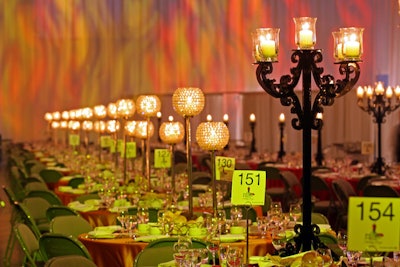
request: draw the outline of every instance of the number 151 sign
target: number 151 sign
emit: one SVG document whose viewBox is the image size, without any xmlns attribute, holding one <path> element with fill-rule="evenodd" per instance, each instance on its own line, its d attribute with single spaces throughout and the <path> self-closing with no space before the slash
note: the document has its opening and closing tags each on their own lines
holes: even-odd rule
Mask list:
<svg viewBox="0 0 400 267">
<path fill-rule="evenodd" d="M 233 173 L 232 184 L 231 204 L 236 205 L 264 205 L 265 198 L 266 180 L 266 171 L 239 170 L 235 170 Z"/>
<path fill-rule="evenodd" d="M 357 197 L 351 197 L 349 201 L 348 220 L 348 250 L 373 251 L 382 252 L 399 251 L 400 220 L 400 199 L 396 198 L 389 198 Z"/>
</svg>

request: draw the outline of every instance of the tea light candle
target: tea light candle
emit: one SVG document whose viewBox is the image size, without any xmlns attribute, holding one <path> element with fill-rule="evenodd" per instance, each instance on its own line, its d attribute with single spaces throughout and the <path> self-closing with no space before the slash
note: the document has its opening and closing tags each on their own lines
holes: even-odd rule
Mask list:
<svg viewBox="0 0 400 267">
<path fill-rule="evenodd" d="M 229 121 L 229 117 L 228 114 L 224 114 L 223 116 L 223 120 L 224 122 L 228 122 Z"/>
<path fill-rule="evenodd" d="M 267 58 L 275 57 L 276 55 L 276 48 L 275 41 L 273 40 L 271 40 L 271 34 L 267 34 L 266 37 L 260 37 L 260 48 L 263 56 Z"/>
<path fill-rule="evenodd" d="M 323 114 L 320 112 L 319 112 L 316 114 L 316 118 L 322 120 L 323 118 Z"/>
<path fill-rule="evenodd" d="M 299 46 L 302 48 L 311 48 L 313 45 L 313 32 L 308 28 L 310 27 L 308 23 L 304 23 L 302 26 L 302 30 L 300 30 L 299 35 Z"/>
<path fill-rule="evenodd" d="M 209 113 L 206 118 L 207 121 L 210 122 L 212 121 L 212 117 Z"/>
<path fill-rule="evenodd" d="M 353 33 L 350 37 L 350 40 L 345 41 L 343 51 L 344 55 L 348 57 L 359 57 L 360 55 L 360 41 L 359 43 L 356 39 L 356 35 L 354 34 Z"/>
</svg>

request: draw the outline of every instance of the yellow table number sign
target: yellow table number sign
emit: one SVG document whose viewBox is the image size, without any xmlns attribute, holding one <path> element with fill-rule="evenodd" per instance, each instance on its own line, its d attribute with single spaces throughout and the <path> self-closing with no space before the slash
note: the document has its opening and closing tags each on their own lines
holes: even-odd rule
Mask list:
<svg viewBox="0 0 400 267">
<path fill-rule="evenodd" d="M 127 142 L 126 145 L 126 158 L 132 159 L 130 158 L 136 158 L 136 142 Z"/>
<path fill-rule="evenodd" d="M 69 142 L 70 146 L 79 146 L 80 142 L 80 136 L 77 134 L 70 134 L 69 137 Z"/>
<path fill-rule="evenodd" d="M 348 220 L 348 242 L 347 247 L 349 251 L 365 251 L 386 252 L 397 251 L 399 250 L 400 218 L 400 199 L 396 198 L 385 198 L 381 197 L 377 198 L 369 197 L 351 197 L 349 201 Z"/>
<path fill-rule="evenodd" d="M 222 180 L 231 181 L 232 179 L 233 172 L 235 169 L 235 158 L 230 157 L 216 156 L 215 159 L 215 163 L 216 171 L 215 169 L 216 175 L 216 180 Z"/>
<path fill-rule="evenodd" d="M 154 154 L 155 159 L 154 162 L 154 167 L 157 168 L 170 168 L 171 166 L 171 158 L 170 151 L 167 149 L 155 149 Z"/>
<path fill-rule="evenodd" d="M 266 182 L 266 171 L 242 170 L 234 170 L 233 175 L 232 182 L 232 186 L 231 203 L 234 205 L 264 205 L 265 198 Z"/>
<path fill-rule="evenodd" d="M 112 140 L 110 136 L 106 135 L 104 135 L 100 137 L 100 144 L 101 148 L 107 148 L 111 146 L 111 140 Z"/>
</svg>

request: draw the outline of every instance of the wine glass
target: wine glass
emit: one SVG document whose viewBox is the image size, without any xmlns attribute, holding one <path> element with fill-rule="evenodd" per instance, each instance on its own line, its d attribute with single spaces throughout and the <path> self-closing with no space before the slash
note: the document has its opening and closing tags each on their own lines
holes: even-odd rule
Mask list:
<svg viewBox="0 0 400 267">
<path fill-rule="evenodd" d="M 239 267 L 242 265 L 243 257 L 242 251 L 241 248 L 236 247 L 232 247 L 228 250 L 226 258 L 227 266 L 230 267 Z"/>
<path fill-rule="evenodd" d="M 344 232 L 340 232 L 337 234 L 338 244 L 339 248 L 341 249 L 344 255 L 347 255 L 347 236 Z"/>
<path fill-rule="evenodd" d="M 347 251 L 347 255 L 348 261 L 350 266 L 356 267 L 362 255 L 362 251 Z"/>
<path fill-rule="evenodd" d="M 138 207 L 137 210 L 137 215 L 139 223 L 141 223 L 145 224 L 149 222 L 149 215 L 148 208 L 146 207 Z"/>
<path fill-rule="evenodd" d="M 216 264 L 216 254 L 219 249 L 219 245 L 216 243 L 211 243 L 207 245 L 207 250 L 211 253 L 212 257 L 213 266 L 217 265 Z"/>
<path fill-rule="evenodd" d="M 222 245 L 224 246 L 219 246 L 219 261 L 221 262 L 219 262 L 221 266 L 224 266 L 224 263 L 226 263 L 226 259 L 228 251 L 229 251 L 230 247 L 229 245 Z"/>
<path fill-rule="evenodd" d="M 290 204 L 290 208 L 289 213 L 292 218 L 293 218 L 295 224 L 296 226 L 297 220 L 301 217 L 302 213 L 301 206 L 299 203 L 294 203 L 296 204 Z"/>
<path fill-rule="evenodd" d="M 273 229 L 271 233 L 272 239 L 272 243 L 276 251 L 278 251 L 283 248 L 285 248 L 287 241 L 286 236 L 286 232 L 284 228 L 280 226 L 278 226 Z"/>
<path fill-rule="evenodd" d="M 267 235 L 268 223 L 269 222 L 268 217 L 264 216 L 260 217 L 257 217 L 257 222 L 258 230 L 259 230 L 261 234 L 261 238 L 266 238 Z"/>
<path fill-rule="evenodd" d="M 134 229 L 135 229 L 138 223 L 138 219 L 136 215 L 129 215 L 127 220 L 126 223 L 126 227 L 128 231 L 129 236 L 134 238 L 136 237 L 134 233 Z"/>
<path fill-rule="evenodd" d="M 122 227 L 122 232 L 126 232 L 127 228 L 127 222 L 129 218 L 129 214 L 128 214 L 127 210 L 121 210 L 121 211 L 117 217 L 117 219 L 120 223 Z"/>
</svg>

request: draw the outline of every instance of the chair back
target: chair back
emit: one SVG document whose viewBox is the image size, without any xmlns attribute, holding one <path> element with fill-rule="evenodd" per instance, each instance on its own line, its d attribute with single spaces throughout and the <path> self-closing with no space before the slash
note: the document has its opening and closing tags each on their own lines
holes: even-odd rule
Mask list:
<svg viewBox="0 0 400 267">
<path fill-rule="evenodd" d="M 351 184 L 347 181 L 343 179 L 335 179 L 332 183 L 333 190 L 342 208 L 343 209 L 347 211 L 348 203 L 350 197 L 353 196 L 357 196 L 357 194 L 354 190 Z"/>
<path fill-rule="evenodd" d="M 192 173 L 192 184 L 196 184 L 207 185 L 211 183 L 212 179 L 212 177 L 210 173 L 201 171 L 196 171 Z"/>
<path fill-rule="evenodd" d="M 50 206 L 46 211 L 46 216 L 49 222 L 54 218 L 60 216 L 67 216 L 71 215 L 73 216 L 77 216 L 80 214 L 75 211 L 67 206 Z"/>
<path fill-rule="evenodd" d="M 301 196 L 302 192 L 302 186 L 299 179 L 297 177 L 293 172 L 289 171 L 281 171 L 280 173 L 285 185 L 288 189 L 289 193 L 288 198 L 290 198 L 286 200 L 293 202 L 297 197 L 297 191 Z"/>
<path fill-rule="evenodd" d="M 51 206 L 45 199 L 38 197 L 28 197 L 23 200 L 23 203 L 29 211 L 30 214 L 37 223 L 48 223 L 49 221 L 47 220 L 46 213 L 47 209 Z"/>
<path fill-rule="evenodd" d="M 267 181 L 270 180 L 279 180 L 283 181 L 281 175 L 280 170 L 278 168 L 271 166 L 266 165 L 262 165 L 258 167 L 258 170 L 262 170 L 266 172 L 266 177 Z"/>
<path fill-rule="evenodd" d="M 26 192 L 34 191 L 37 190 L 48 190 L 48 188 L 46 184 L 42 182 L 37 181 L 33 181 L 28 183 L 27 183 L 24 188 Z"/>
<path fill-rule="evenodd" d="M 97 265 L 91 260 L 83 256 L 77 255 L 65 255 L 67 256 L 62 256 L 54 257 L 49 260 L 45 263 L 44 267 L 92 267 L 96 267 Z"/>
<path fill-rule="evenodd" d="M 57 170 L 49 169 L 44 169 L 39 172 L 40 177 L 42 177 L 45 182 L 48 183 L 55 183 L 59 181 L 63 175 L 58 171 Z"/>
<path fill-rule="evenodd" d="M 71 236 L 67 236 L 62 234 L 52 233 L 46 233 L 41 236 L 39 240 L 39 248 L 42 255 L 45 261 L 55 257 L 67 255 L 79 255 L 89 259 L 92 259 L 88 251 L 84 245 L 76 238 Z"/>
<path fill-rule="evenodd" d="M 380 176 L 376 174 L 370 174 L 363 176 L 358 182 L 356 188 L 358 194 L 361 195 L 364 190 L 364 188 L 368 185 L 371 180 L 372 179 L 379 178 Z"/>
<path fill-rule="evenodd" d="M 68 182 L 68 186 L 71 186 L 73 188 L 78 188 L 79 185 L 84 183 L 84 178 L 82 177 L 75 177 L 71 178 Z"/>
<path fill-rule="evenodd" d="M 144 267 L 157 266 L 161 263 L 172 261 L 174 259 L 173 254 L 175 253 L 172 246 L 166 246 L 162 247 L 147 247 L 140 252 L 136 257 L 134 263 L 134 267 Z"/>
<path fill-rule="evenodd" d="M 14 201 L 14 205 L 17 211 L 19 217 L 21 221 L 22 222 L 27 225 L 29 226 L 29 227 L 37 238 L 39 238 L 41 235 L 41 231 L 40 231 L 36 222 L 32 216 L 29 211 L 23 203 L 15 202 Z"/>
<path fill-rule="evenodd" d="M 27 193 L 27 197 L 39 197 L 45 199 L 49 203 L 52 205 L 63 205 L 63 204 L 60 198 L 53 192 L 49 190 L 32 190 Z"/>
<path fill-rule="evenodd" d="M 387 185 L 374 185 L 370 184 L 365 187 L 363 191 L 363 196 L 370 197 L 400 197 L 400 194 L 393 188 Z"/>
<path fill-rule="evenodd" d="M 14 232 L 19 243 L 22 249 L 25 254 L 25 261 L 29 262 L 30 266 L 36 266 L 36 262 L 40 257 L 39 247 L 39 243 L 38 239 L 29 226 L 25 224 L 21 223 L 17 223 L 14 227 Z"/>
<path fill-rule="evenodd" d="M 93 228 L 90 224 L 90 223 L 80 216 L 73 215 L 69 215 L 67 216 L 58 216 L 53 218 L 50 223 L 50 232 L 53 233 L 63 234 L 68 236 L 72 236 L 76 238 L 81 234 L 83 233 L 87 233 L 93 230 Z"/>
</svg>

